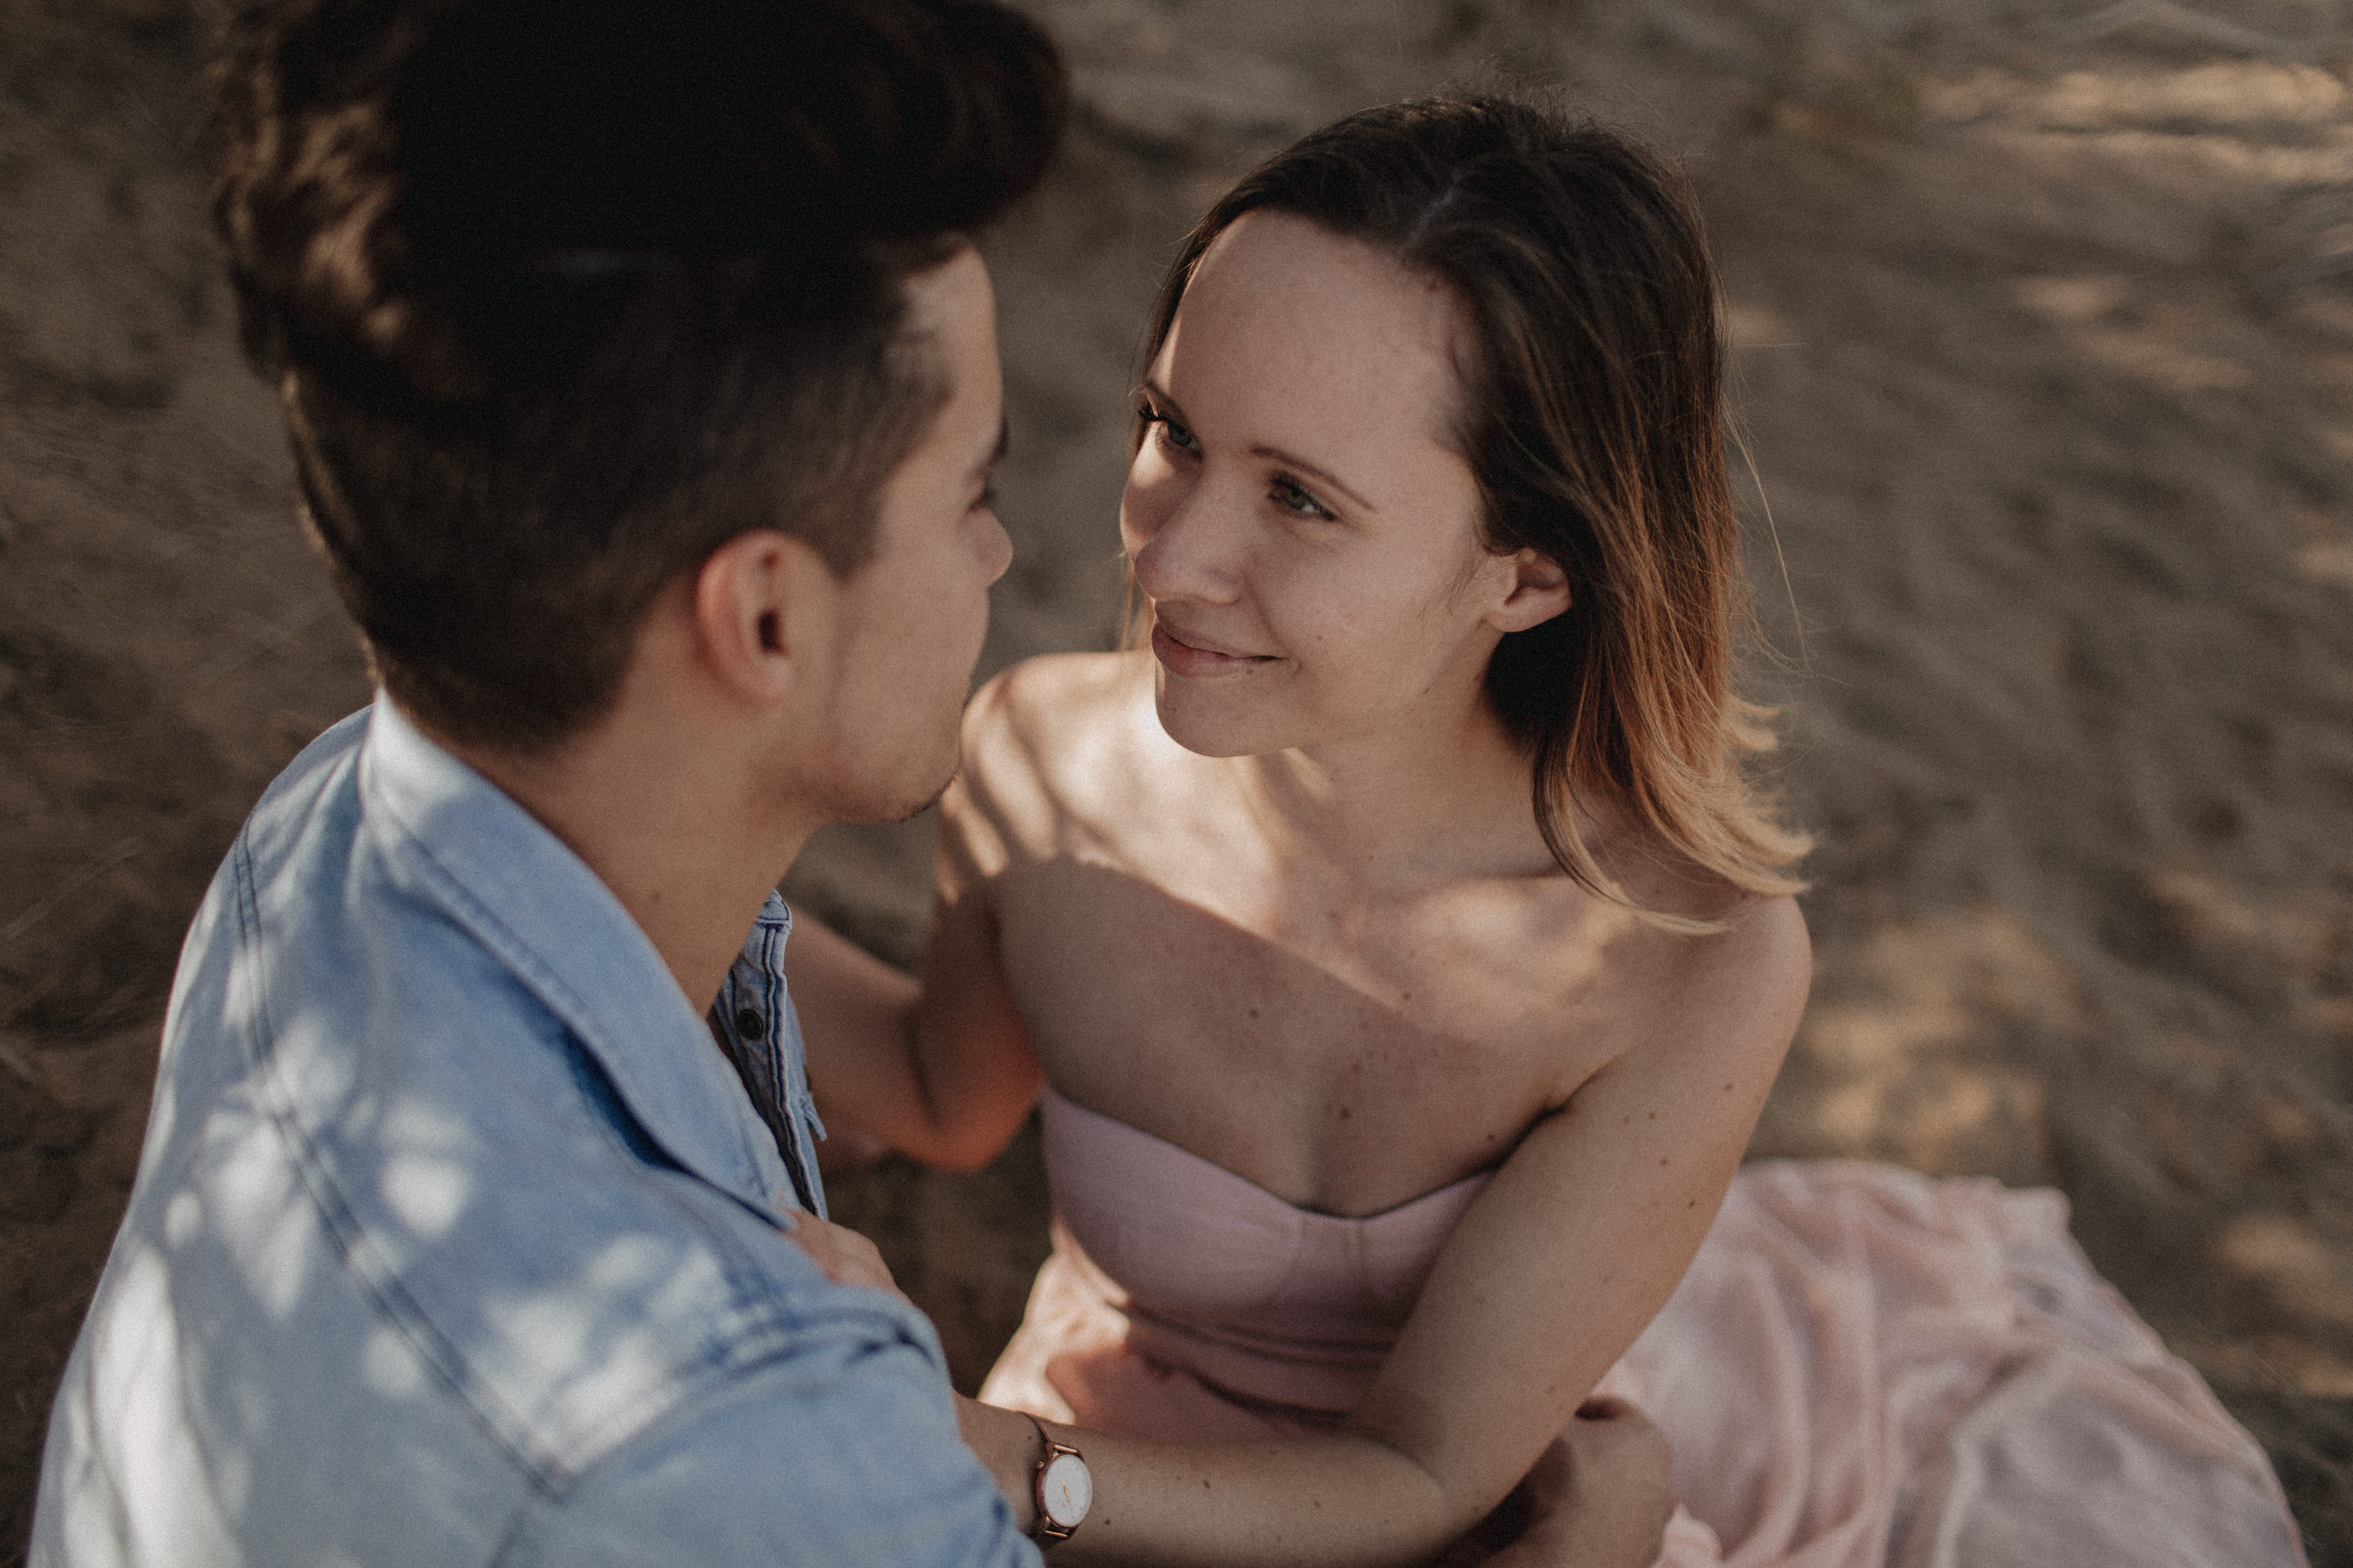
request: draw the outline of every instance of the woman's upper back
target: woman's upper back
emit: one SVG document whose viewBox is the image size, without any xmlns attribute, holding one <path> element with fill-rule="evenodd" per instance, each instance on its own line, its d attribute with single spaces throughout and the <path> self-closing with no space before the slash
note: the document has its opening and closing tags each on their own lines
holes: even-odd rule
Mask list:
<svg viewBox="0 0 2353 1568">
<path fill-rule="evenodd" d="M 1068 656 L 1030 661 L 990 685 L 967 718 L 965 775 L 948 800 L 949 861 L 987 889 L 1003 970 L 1050 1079 L 1070 1099 L 1201 1155 L 1299 1206 L 1341 1214 L 1378 1213 L 1498 1163 L 1535 1121 L 1563 1105 L 1593 1073 L 1628 1051 L 1668 1044 L 1683 998 L 1710 969 L 1760 962 L 1786 972 L 1795 910 L 1787 900 L 1747 900 L 1725 935 L 1696 938 L 1666 933 L 1579 888 L 1535 850 L 1433 805 L 1429 841 L 1463 847 L 1376 885 L 1305 852 L 1266 819 L 1238 760 L 1195 757 L 1166 738 L 1155 716 L 1149 666 L 1133 656 Z"/>
</svg>

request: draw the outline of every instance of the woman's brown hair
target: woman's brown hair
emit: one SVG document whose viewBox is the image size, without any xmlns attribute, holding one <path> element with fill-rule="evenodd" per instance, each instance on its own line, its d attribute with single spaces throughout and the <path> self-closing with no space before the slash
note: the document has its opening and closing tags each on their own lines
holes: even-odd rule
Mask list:
<svg viewBox="0 0 2353 1568">
<path fill-rule="evenodd" d="M 1560 616 L 1503 638 L 1487 668 L 1486 689 L 1507 731 L 1532 755 L 1535 818 L 1557 863 L 1581 884 L 1620 903 L 1633 903 L 1578 833 L 1572 803 L 1609 801 L 1645 826 L 1670 858 L 1755 894 L 1784 894 L 1803 885 L 1783 872 L 1810 841 L 1775 821 L 1740 766 L 1743 755 L 1772 747 L 1767 711 L 1733 689 L 1734 621 L 1743 604 L 1737 518 L 1726 472 L 1715 279 L 1687 184 L 1659 157 L 1618 132 L 1514 100 L 1486 96 L 1415 100 L 1358 112 L 1307 136 L 1243 179 L 1194 226 L 1162 290 L 1145 349 L 1147 363 L 1166 339 L 1193 269 L 1215 238 L 1246 212 L 1276 209 L 1376 247 L 1451 289 L 1470 326 L 1460 352 L 1462 392 L 1455 437 L 1482 491 L 1484 543 L 1501 554 L 1532 547 L 1567 572 L 1574 602 Z M 1647 918 L 1674 930 L 1705 931 L 1716 926 L 1643 909 Z"/>
</svg>

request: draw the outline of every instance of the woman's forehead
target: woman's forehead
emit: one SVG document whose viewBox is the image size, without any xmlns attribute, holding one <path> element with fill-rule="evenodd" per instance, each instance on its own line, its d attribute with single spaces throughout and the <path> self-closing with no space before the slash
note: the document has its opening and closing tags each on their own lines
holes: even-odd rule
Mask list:
<svg viewBox="0 0 2353 1568">
<path fill-rule="evenodd" d="M 1358 424 L 1377 420 L 1398 436 L 1416 427 L 1432 439 L 1445 439 L 1455 398 L 1460 308 L 1445 285 L 1408 268 L 1370 244 L 1341 237 L 1290 214 L 1260 210 L 1241 216 L 1215 239 L 1197 265 L 1155 368 L 1156 374 L 1206 384 L 1222 395 L 1250 391 L 1250 403 L 1309 416 L 1329 403 Z M 1198 419 L 1184 387 L 1169 387 Z"/>
</svg>

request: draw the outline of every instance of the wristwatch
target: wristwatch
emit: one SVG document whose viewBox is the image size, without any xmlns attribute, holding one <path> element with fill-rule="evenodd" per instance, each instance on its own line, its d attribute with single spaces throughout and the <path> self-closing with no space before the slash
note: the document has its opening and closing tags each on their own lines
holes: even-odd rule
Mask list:
<svg viewBox="0 0 2353 1568">
<path fill-rule="evenodd" d="M 1052 1441 L 1034 1416 L 1030 1418 L 1046 1449 L 1034 1472 L 1033 1491 L 1038 1518 L 1030 1537 L 1045 1544 L 1068 1540 L 1085 1518 L 1092 1501 L 1092 1487 L 1091 1472 L 1080 1450 Z"/>
</svg>

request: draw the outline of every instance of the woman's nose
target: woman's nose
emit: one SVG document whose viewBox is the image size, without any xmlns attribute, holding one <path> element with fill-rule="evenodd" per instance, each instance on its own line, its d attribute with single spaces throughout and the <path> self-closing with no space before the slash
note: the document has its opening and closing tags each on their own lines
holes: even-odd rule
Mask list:
<svg viewBox="0 0 2353 1568">
<path fill-rule="evenodd" d="M 1155 485 L 1131 484 L 1123 505 L 1123 530 L 1139 588 L 1152 599 L 1229 603 L 1240 595 L 1241 539 L 1228 507 L 1221 504 L 1212 485 L 1198 479 L 1187 482 L 1172 478 Z"/>
</svg>

